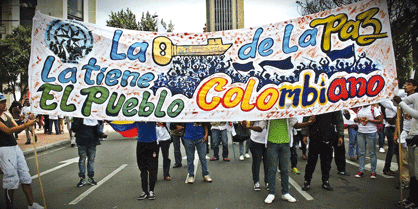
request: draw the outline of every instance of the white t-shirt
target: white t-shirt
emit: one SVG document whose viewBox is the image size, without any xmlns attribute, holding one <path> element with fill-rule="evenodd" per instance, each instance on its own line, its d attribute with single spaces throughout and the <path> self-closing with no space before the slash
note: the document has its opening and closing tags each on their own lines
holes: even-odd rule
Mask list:
<svg viewBox="0 0 418 209">
<path fill-rule="evenodd" d="M 54 120 L 58 120 L 58 115 L 49 115 L 49 119 Z"/>
<path fill-rule="evenodd" d="M 31 111 L 30 106 L 23 106 L 22 109 L 21 114 L 24 115 L 25 119 L 24 118 L 24 122 L 27 122 L 30 114 L 31 114 Z"/>
<path fill-rule="evenodd" d="M 166 127 L 158 126 L 157 124 L 156 128 L 156 132 L 157 140 L 160 141 L 165 141 L 170 140 L 171 137 L 169 132 L 168 131 Z"/>
<path fill-rule="evenodd" d="M 253 125 L 254 126 L 260 127 L 262 128 L 262 132 L 258 132 L 253 130 L 250 130 L 251 135 L 250 137 L 252 141 L 263 144 L 266 144 L 267 130 L 267 121 L 263 120 L 264 121 L 255 121 Z"/>
<path fill-rule="evenodd" d="M 368 107 L 361 107 L 357 113 L 357 118 L 366 118 L 370 120 L 373 120 L 382 114 L 380 112 L 377 108 L 373 108 L 374 112 L 374 118 L 371 110 L 372 106 L 370 105 L 366 106 Z M 377 124 L 370 122 L 369 121 L 366 125 L 362 125 L 359 121 L 358 126 L 358 132 L 361 133 L 372 133 L 377 132 Z"/>
<path fill-rule="evenodd" d="M 393 104 L 392 101 L 390 101 L 386 100 L 388 101 L 383 101 L 379 104 L 382 104 L 385 108 L 385 113 L 387 118 L 391 118 L 395 117 L 397 113 L 397 109 L 396 108 Z M 384 119 L 385 128 L 386 127 L 395 127 L 395 125 L 391 125 Z"/>
</svg>

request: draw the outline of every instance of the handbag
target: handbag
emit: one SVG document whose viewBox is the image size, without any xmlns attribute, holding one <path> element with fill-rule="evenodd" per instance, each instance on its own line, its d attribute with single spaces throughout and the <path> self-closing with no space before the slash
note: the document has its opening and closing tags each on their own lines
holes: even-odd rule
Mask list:
<svg viewBox="0 0 418 209">
<path fill-rule="evenodd" d="M 249 139 L 251 134 L 249 129 L 245 127 L 240 123 L 236 123 L 235 125 L 234 123 L 234 127 L 236 134 L 237 135 L 233 136 L 233 142 L 242 142 L 248 139 Z"/>
</svg>

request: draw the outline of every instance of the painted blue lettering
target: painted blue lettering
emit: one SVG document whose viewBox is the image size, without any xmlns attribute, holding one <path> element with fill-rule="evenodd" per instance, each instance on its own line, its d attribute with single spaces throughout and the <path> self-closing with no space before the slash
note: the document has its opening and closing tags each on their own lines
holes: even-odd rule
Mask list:
<svg viewBox="0 0 418 209">
<path fill-rule="evenodd" d="M 112 44 L 111 50 L 110 57 L 112 60 L 122 60 L 126 58 L 126 55 L 122 53 L 120 54 L 117 53 L 118 45 L 119 40 L 123 32 L 122 30 L 115 30 L 113 39 Z"/>
<path fill-rule="evenodd" d="M 121 70 L 117 69 L 113 69 L 111 70 L 107 73 L 105 81 L 106 85 L 111 86 L 117 85 L 118 83 L 117 79 L 119 79 L 120 78 L 122 74 Z"/>
<path fill-rule="evenodd" d="M 312 28 L 314 29 L 309 29 L 305 31 L 299 39 L 299 45 L 304 48 L 310 45 L 315 46 L 316 44 L 316 38 L 318 30 L 317 28 Z M 309 38 L 307 41 L 306 39 L 309 37 Z"/>
<path fill-rule="evenodd" d="M 93 85 L 94 83 L 94 81 L 89 78 L 91 78 L 91 74 L 93 70 L 97 71 L 100 70 L 100 66 L 96 65 L 97 60 L 94 58 L 90 58 L 89 62 L 88 64 L 83 66 L 82 70 L 86 70 L 84 81 L 89 85 Z"/>
<path fill-rule="evenodd" d="M 272 47 L 274 42 L 272 38 L 267 38 L 263 40 L 260 44 L 258 49 L 258 53 L 262 56 L 267 56 L 273 53 L 273 50 L 270 48 Z"/>
<path fill-rule="evenodd" d="M 298 48 L 297 46 L 293 46 L 289 48 L 289 44 L 292 30 L 293 30 L 293 26 L 292 24 L 288 24 L 285 28 L 283 44 L 283 52 L 287 54 L 294 52 L 298 50 Z"/>
<path fill-rule="evenodd" d="M 52 56 L 48 56 L 45 62 L 41 73 L 42 81 L 45 82 L 54 82 L 55 80 L 55 78 L 52 78 L 48 77 L 48 75 L 52 66 L 52 65 L 54 62 L 55 58 Z"/>
<path fill-rule="evenodd" d="M 58 78 L 59 82 L 63 83 L 67 83 L 71 81 L 73 84 L 76 83 L 76 76 L 77 68 L 75 67 L 71 68 L 68 68 L 62 71 L 59 76 Z M 66 76 L 69 74 L 70 72 L 70 76 Z"/>
<path fill-rule="evenodd" d="M 147 42 L 143 42 L 141 43 L 137 42 L 135 43 L 129 47 L 127 54 L 129 59 L 132 60 L 138 59 L 140 62 L 144 62 L 146 61 L 146 57 L 145 56 L 148 45 L 148 43 Z M 140 50 L 137 54 L 133 54 L 135 49 L 137 48 L 138 46 L 140 49 Z"/>
<path fill-rule="evenodd" d="M 252 42 L 244 45 L 239 49 L 238 54 L 239 58 L 242 60 L 244 60 L 250 58 L 255 58 L 256 54 L 256 51 L 258 43 L 259 38 L 263 30 L 262 28 L 258 28 L 256 31 Z M 246 52 L 248 48 L 250 48 L 249 52 L 246 54 L 245 55 L 245 50 Z"/>
<path fill-rule="evenodd" d="M 150 73 L 146 73 L 140 77 L 137 83 L 138 87 L 142 88 L 146 88 L 150 85 L 149 82 L 153 80 L 155 78 L 154 74 Z"/>
</svg>

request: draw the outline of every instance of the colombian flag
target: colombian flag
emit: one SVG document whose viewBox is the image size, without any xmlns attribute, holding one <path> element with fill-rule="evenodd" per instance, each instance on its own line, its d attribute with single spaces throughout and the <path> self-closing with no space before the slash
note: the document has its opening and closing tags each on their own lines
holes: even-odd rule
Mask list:
<svg viewBox="0 0 418 209">
<path fill-rule="evenodd" d="M 137 135 L 137 130 L 134 121 L 113 121 L 109 123 L 113 129 L 119 133 L 124 137 L 130 137 L 128 138 L 136 137 Z"/>
</svg>

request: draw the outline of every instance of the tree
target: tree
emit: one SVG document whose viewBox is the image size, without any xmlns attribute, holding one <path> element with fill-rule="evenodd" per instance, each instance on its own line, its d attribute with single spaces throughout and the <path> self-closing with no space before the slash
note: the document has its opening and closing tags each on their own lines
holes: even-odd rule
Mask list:
<svg viewBox="0 0 418 209">
<path fill-rule="evenodd" d="M 409 78 L 410 72 L 413 69 L 418 70 L 418 42 L 417 44 L 418 36 L 418 3 L 414 0 L 405 0 L 401 1 L 395 0 L 388 0 L 388 7 L 389 17 L 391 24 L 391 31 L 394 50 L 399 83 L 401 85 Z M 306 0 L 304 1 L 296 1 L 300 10 L 299 13 L 302 15 L 307 15 L 339 7 L 359 1 L 360 0 Z M 418 71 L 415 75 L 416 80 L 418 77 Z"/>
<path fill-rule="evenodd" d="M 140 26 L 139 22 L 137 22 L 135 14 L 131 13 L 133 12 L 128 8 L 127 7 L 126 12 L 122 9 L 121 11 L 117 12 L 111 12 L 111 14 L 109 16 L 109 20 L 106 20 L 106 25 L 112 27 L 127 29 L 135 30 L 139 30 Z"/>
<path fill-rule="evenodd" d="M 28 67 L 30 58 L 31 44 L 31 34 L 32 30 L 31 27 L 24 27 L 20 25 L 13 29 L 11 34 L 6 35 L 5 39 L 0 40 L 0 84 L 6 84 L 6 88 L 2 90 L 5 93 L 12 93 L 16 101 L 16 92 L 19 88 L 21 95 L 25 95 L 28 90 Z"/>
<path fill-rule="evenodd" d="M 157 31 L 157 24 L 155 16 L 157 16 L 156 14 L 152 15 L 151 15 L 148 10 L 146 13 L 142 13 L 141 21 L 137 22 L 135 14 L 131 13 L 133 12 L 127 8 L 125 12 L 122 8 L 122 10 L 118 12 L 111 12 L 111 15 L 109 15 L 109 20 L 106 21 L 106 25 L 108 26 L 127 29 L 145 31 Z M 167 30 L 167 32 L 172 32 L 174 29 L 174 24 L 170 21 L 167 28 L 167 24 L 161 19 L 161 23 Z"/>
<path fill-rule="evenodd" d="M 143 31 L 157 31 L 157 22 L 156 18 L 153 17 L 157 16 L 157 14 L 151 15 L 148 10 L 145 14 L 143 11 L 141 21 L 139 24 L 140 24 L 140 30 Z M 168 27 L 167 29 L 167 24 L 161 18 L 161 24 L 166 28 L 167 32 L 171 32 L 174 30 L 174 26 L 170 19 L 170 24 L 169 22 Z"/>
</svg>

